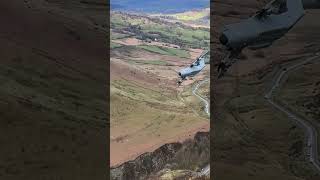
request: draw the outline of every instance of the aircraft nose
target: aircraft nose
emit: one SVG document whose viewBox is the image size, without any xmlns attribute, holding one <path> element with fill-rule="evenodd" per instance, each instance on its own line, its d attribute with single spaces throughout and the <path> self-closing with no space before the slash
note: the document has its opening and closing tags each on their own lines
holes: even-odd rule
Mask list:
<svg viewBox="0 0 320 180">
<path fill-rule="evenodd" d="M 227 37 L 223 32 L 222 34 L 219 38 L 219 40 L 222 45 L 226 45 L 228 42 L 228 38 Z"/>
<path fill-rule="evenodd" d="M 180 72 L 178 74 L 181 78 L 181 72 Z"/>
<path fill-rule="evenodd" d="M 245 26 L 243 27 L 234 27 L 231 29 L 226 30 L 222 32 L 219 38 L 220 43 L 228 48 L 233 49 L 240 49 L 244 47 L 249 42 L 253 39 L 255 39 L 257 35 L 255 32 L 251 31 Z"/>
<path fill-rule="evenodd" d="M 186 74 L 182 71 L 181 70 L 178 74 L 183 80 L 186 76 Z"/>
</svg>

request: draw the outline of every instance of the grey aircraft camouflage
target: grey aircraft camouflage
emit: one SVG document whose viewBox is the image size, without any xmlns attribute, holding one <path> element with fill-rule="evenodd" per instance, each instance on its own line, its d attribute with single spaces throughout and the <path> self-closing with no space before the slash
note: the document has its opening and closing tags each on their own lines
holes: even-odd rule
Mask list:
<svg viewBox="0 0 320 180">
<path fill-rule="evenodd" d="M 179 71 L 178 74 L 181 79 L 182 80 L 178 81 L 178 84 L 181 84 L 184 79 L 185 81 L 186 77 L 192 77 L 199 73 L 205 66 L 205 57 L 209 52 L 207 51 L 204 53 L 195 60 L 190 66 Z"/>
<path fill-rule="evenodd" d="M 237 57 L 241 52 L 243 48 L 247 47 L 254 50 L 271 46 L 274 41 L 280 38 L 286 34 L 304 15 L 304 9 L 315 9 L 320 7 L 320 0 L 274 0 L 269 3 L 266 6 L 251 17 L 238 23 L 227 25 L 223 28 L 222 32 L 219 38 L 220 43 L 225 46 L 229 53 L 218 65 L 218 71 L 219 73 L 218 78 L 222 77 L 229 67 L 235 62 Z"/>
</svg>

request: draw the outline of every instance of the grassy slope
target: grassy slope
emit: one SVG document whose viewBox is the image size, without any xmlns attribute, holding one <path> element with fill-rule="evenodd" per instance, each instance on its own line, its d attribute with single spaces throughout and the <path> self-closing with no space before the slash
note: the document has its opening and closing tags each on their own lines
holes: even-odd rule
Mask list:
<svg viewBox="0 0 320 180">
<path fill-rule="evenodd" d="M 189 52 L 185 50 L 179 49 L 170 48 L 155 46 L 146 45 L 143 45 L 139 46 L 136 47 L 152 52 L 164 55 L 178 56 L 179 57 L 185 58 L 189 58 L 190 56 Z"/>
<path fill-rule="evenodd" d="M 112 49 L 124 46 L 122 45 L 117 43 L 111 42 L 110 45 L 111 50 Z"/>
<path fill-rule="evenodd" d="M 128 37 L 130 37 L 130 35 L 119 33 L 117 33 L 113 31 L 111 31 L 110 34 L 110 39 L 113 40 L 120 39 Z"/>
<path fill-rule="evenodd" d="M 210 10 L 206 9 L 199 11 L 190 11 L 182 13 L 178 13 L 173 15 L 172 16 L 179 20 L 186 21 L 193 21 L 201 19 L 207 16 L 209 16 L 210 12 Z"/>
<path fill-rule="evenodd" d="M 133 62 L 140 64 L 148 64 L 152 65 L 167 66 L 171 64 L 169 64 L 165 61 L 159 60 L 149 60 L 147 61 L 128 61 L 130 62 L 128 63 Z"/>
<path fill-rule="evenodd" d="M 166 90 L 164 87 L 147 88 L 142 85 L 124 80 L 112 81 L 111 88 L 111 135 L 116 139 L 112 139 L 113 143 L 120 142 L 124 139 L 128 139 L 130 143 L 128 143 L 125 147 L 129 148 L 136 147 L 140 148 L 144 144 L 156 145 L 158 146 L 166 142 L 171 141 L 180 135 L 185 133 L 186 129 L 193 129 L 189 127 L 196 127 L 207 121 L 205 118 L 202 118 L 193 113 L 192 109 L 186 106 L 180 99 L 175 92 Z"/>
<path fill-rule="evenodd" d="M 1 116 L 0 127 L 0 132 L 4 133 L 0 137 L 1 146 L 6 148 L 1 148 L 0 167 L 0 179 L 49 179 L 53 177 L 60 179 L 105 179 L 104 175 L 107 167 L 103 161 L 107 159 L 105 143 L 107 122 L 105 94 L 106 71 L 104 62 L 105 52 L 104 33 L 89 28 L 91 24 L 81 23 L 60 16 L 60 12 L 66 12 L 63 8 L 57 12 L 48 7 L 38 8 L 35 1 L 29 2 L 27 6 L 25 1 L 13 0 L 0 2 L 0 20 L 7 25 L 1 28 L 0 34 L 4 34 L 0 39 L 1 58 L 0 73 L 0 112 Z M 80 14 L 85 15 L 89 11 L 82 9 Z M 75 38 L 75 31 L 79 38 Z"/>
</svg>

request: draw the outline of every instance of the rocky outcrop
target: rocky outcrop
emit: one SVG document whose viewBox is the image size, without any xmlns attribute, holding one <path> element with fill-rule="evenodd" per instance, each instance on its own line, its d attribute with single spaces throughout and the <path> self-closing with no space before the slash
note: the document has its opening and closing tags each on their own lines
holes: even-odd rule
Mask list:
<svg viewBox="0 0 320 180">
<path fill-rule="evenodd" d="M 134 160 L 126 162 L 118 167 L 111 168 L 111 180 L 128 180 L 126 179 L 134 180 L 147 179 L 152 175 L 153 179 L 163 175 L 163 173 L 157 173 L 159 172 L 163 172 L 163 169 L 167 169 L 167 170 L 180 168 L 185 166 L 187 162 L 195 162 L 195 164 L 190 164 L 190 167 L 200 166 L 205 164 L 209 162 L 210 143 L 209 140 L 209 132 L 198 132 L 192 140 L 188 140 L 182 143 L 179 142 L 166 144 L 152 152 L 148 152 L 141 155 Z M 194 159 L 199 159 L 206 162 L 201 162 L 191 161 Z M 204 160 L 204 154 L 207 156 Z M 182 158 L 183 158 L 189 161 L 184 161 Z M 191 157 L 185 157 L 185 155 L 189 156 Z"/>
</svg>

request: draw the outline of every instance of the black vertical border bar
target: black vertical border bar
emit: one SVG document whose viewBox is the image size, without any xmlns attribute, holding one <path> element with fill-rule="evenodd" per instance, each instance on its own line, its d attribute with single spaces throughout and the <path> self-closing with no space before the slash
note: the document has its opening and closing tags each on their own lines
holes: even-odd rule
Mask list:
<svg viewBox="0 0 320 180">
<path fill-rule="evenodd" d="M 106 135 L 107 133 L 106 142 L 106 157 L 107 162 L 103 162 L 107 164 L 106 174 L 108 179 L 112 178 L 110 176 L 110 5 L 110 0 L 107 0 L 107 5 L 106 13 L 107 20 L 106 18 L 107 24 L 107 35 L 105 43 L 106 43 L 106 63 L 107 74 L 106 91 L 106 97 L 107 105 L 106 109 L 107 115 L 107 120 Z"/>
</svg>

